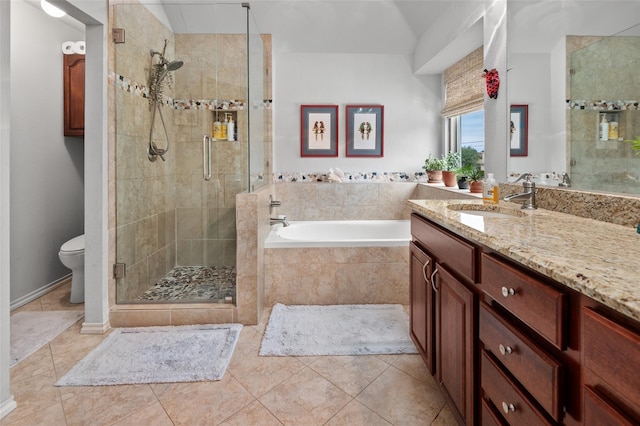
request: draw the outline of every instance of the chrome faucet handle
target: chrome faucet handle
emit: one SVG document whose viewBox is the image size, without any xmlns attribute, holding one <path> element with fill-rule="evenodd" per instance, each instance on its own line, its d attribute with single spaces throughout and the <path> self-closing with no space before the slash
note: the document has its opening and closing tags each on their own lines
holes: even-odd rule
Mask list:
<svg viewBox="0 0 640 426">
<path fill-rule="evenodd" d="M 269 213 L 271 214 L 273 210 L 274 207 L 280 207 L 282 203 L 280 202 L 282 201 L 274 200 L 272 195 L 270 193 L 269 200 Z"/>
<path fill-rule="evenodd" d="M 518 182 L 523 179 L 526 179 L 524 180 L 530 182 L 533 176 L 531 173 L 523 173 L 522 175 L 517 178 L 514 182 Z"/>
</svg>

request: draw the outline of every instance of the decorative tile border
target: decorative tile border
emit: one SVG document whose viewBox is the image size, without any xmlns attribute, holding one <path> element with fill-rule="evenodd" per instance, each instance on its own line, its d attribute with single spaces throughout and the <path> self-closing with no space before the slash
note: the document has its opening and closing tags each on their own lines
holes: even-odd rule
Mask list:
<svg viewBox="0 0 640 426">
<path fill-rule="evenodd" d="M 624 110 L 640 110 L 639 104 L 639 100 L 576 100 L 566 99 L 567 109 L 578 110 L 582 110 L 586 109 L 603 111 Z"/>
<path fill-rule="evenodd" d="M 199 100 L 187 99 L 181 99 L 177 100 L 163 95 L 162 103 L 167 106 L 179 110 L 242 110 L 247 109 L 247 103 L 241 100 L 197 99 Z M 116 87 L 129 93 L 145 98 L 149 98 L 149 91 L 148 87 L 121 75 L 113 73 L 113 80 Z M 250 106 L 254 109 L 271 109 L 273 101 L 270 99 L 266 99 L 261 103 L 254 103 Z"/>
<path fill-rule="evenodd" d="M 410 173 L 404 172 L 344 172 L 341 182 L 352 183 L 368 183 L 391 182 L 427 182 L 428 178 L 425 172 L 414 172 Z M 330 182 L 329 177 L 329 173 L 286 172 L 274 173 L 274 183 L 298 182 L 303 183 L 326 182 Z"/>
</svg>

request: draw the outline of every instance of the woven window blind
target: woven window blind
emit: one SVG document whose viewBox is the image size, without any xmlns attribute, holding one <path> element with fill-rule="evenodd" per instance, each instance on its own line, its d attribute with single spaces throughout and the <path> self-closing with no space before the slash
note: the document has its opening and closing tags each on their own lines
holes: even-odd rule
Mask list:
<svg viewBox="0 0 640 426">
<path fill-rule="evenodd" d="M 484 95 L 483 60 L 483 47 L 481 46 L 445 70 L 444 76 L 445 90 L 445 105 L 441 112 L 442 116 L 449 117 L 460 115 L 480 110 L 483 108 Z"/>
</svg>

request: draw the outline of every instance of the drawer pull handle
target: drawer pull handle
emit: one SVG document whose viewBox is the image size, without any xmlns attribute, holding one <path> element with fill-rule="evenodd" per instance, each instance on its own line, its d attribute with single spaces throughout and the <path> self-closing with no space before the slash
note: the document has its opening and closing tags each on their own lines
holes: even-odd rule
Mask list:
<svg viewBox="0 0 640 426">
<path fill-rule="evenodd" d="M 507 297 L 515 295 L 515 290 L 512 288 L 502 287 L 502 293 L 503 297 L 507 298 Z"/>
<path fill-rule="evenodd" d="M 435 292 L 438 292 L 438 288 L 436 286 L 436 275 L 438 271 L 437 267 L 436 267 L 431 276 L 431 283 L 432 287 Z"/>
<path fill-rule="evenodd" d="M 427 260 L 424 264 L 422 270 L 423 268 L 423 277 L 426 282 L 426 283 L 430 283 L 429 279 L 427 275 L 427 268 L 430 262 L 430 260 Z"/>
<path fill-rule="evenodd" d="M 515 406 L 512 404 L 507 404 L 507 403 L 503 401 L 502 404 L 502 408 L 505 414 L 508 414 L 515 411 Z"/>
<path fill-rule="evenodd" d="M 499 345 L 499 350 L 500 352 L 503 356 L 509 354 L 511 354 L 513 351 L 511 347 L 509 346 L 505 346 L 502 344 Z"/>
</svg>

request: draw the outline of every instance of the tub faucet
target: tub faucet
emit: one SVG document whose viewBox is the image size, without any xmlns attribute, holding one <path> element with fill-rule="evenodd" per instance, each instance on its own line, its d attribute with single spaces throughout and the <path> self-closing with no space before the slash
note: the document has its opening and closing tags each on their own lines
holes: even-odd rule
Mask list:
<svg viewBox="0 0 640 426">
<path fill-rule="evenodd" d="M 285 215 L 278 215 L 278 217 L 274 218 L 270 218 L 270 225 L 272 225 L 280 223 L 285 227 L 289 226 L 289 224 L 287 220 Z"/>
<path fill-rule="evenodd" d="M 562 183 L 561 181 L 558 185 L 561 187 L 571 187 L 571 180 L 568 174 L 568 173 L 565 172 L 562 177 Z"/>
<path fill-rule="evenodd" d="M 521 209 L 537 209 L 535 197 L 536 190 L 535 187 L 535 183 L 531 181 L 532 175 L 529 173 L 525 173 L 518 178 L 515 182 L 517 182 L 524 179 L 523 184 L 523 192 L 510 195 L 504 197 L 504 201 L 523 201 Z"/>
</svg>

